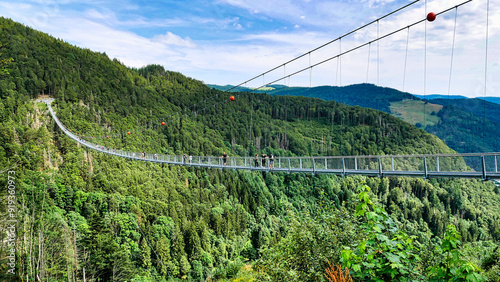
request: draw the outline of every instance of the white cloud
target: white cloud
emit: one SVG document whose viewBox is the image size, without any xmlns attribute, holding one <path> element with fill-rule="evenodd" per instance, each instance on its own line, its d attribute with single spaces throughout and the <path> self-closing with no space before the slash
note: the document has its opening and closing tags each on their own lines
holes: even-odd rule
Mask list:
<svg viewBox="0 0 500 282">
<path fill-rule="evenodd" d="M 191 48 L 195 47 L 196 45 L 188 36 L 184 39 L 179 36 L 174 34 L 171 32 L 167 32 L 167 33 L 163 35 L 159 35 L 152 38 L 152 41 L 162 43 L 168 45 L 173 45 L 186 47 Z"/>
</svg>

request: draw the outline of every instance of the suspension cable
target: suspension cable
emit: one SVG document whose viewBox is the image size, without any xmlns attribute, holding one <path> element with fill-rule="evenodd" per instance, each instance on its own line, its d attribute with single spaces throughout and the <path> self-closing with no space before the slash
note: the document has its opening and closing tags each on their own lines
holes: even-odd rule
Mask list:
<svg viewBox="0 0 500 282">
<path fill-rule="evenodd" d="M 370 60 L 371 44 L 369 44 L 368 47 L 368 57 L 367 68 L 366 79 L 366 83 L 368 83 L 369 74 Z"/>
<path fill-rule="evenodd" d="M 309 86 L 311 89 L 312 85 L 312 74 L 311 59 L 311 53 L 309 53 L 309 65 L 310 69 L 309 76 Z"/>
<path fill-rule="evenodd" d="M 380 86 L 379 79 L 379 70 L 380 62 L 379 45 L 379 39 L 378 41 L 379 35 L 379 24 L 380 26 L 378 19 L 377 22 L 377 86 Z"/>
<path fill-rule="evenodd" d="M 486 102 L 487 84 L 488 62 L 488 47 L 489 27 L 489 0 L 487 0 L 486 15 L 486 28 L 485 49 L 485 68 L 484 83 L 483 104 L 483 129 L 482 133 L 483 145 L 483 151 L 485 151 L 486 147 L 485 141 L 486 121 Z"/>
<path fill-rule="evenodd" d="M 403 93 L 405 90 L 405 81 L 406 77 L 407 63 L 408 52 L 409 42 L 410 29 L 408 26 L 407 33 L 407 40 L 406 44 L 405 61 L 404 65 L 403 80 L 403 89 L 402 87 Z"/>
<path fill-rule="evenodd" d="M 342 57 L 339 57 L 339 86 L 342 86 Z M 342 47 L 341 49 L 342 45 L 342 41 L 340 39 L 339 42 L 339 50 L 341 54 L 342 52 Z"/>
<path fill-rule="evenodd" d="M 424 81 L 423 85 L 424 89 L 423 93 L 424 95 L 424 99 L 426 99 L 426 79 L 427 53 L 427 19 L 424 23 Z M 423 125 L 423 129 L 427 128 L 426 127 L 426 106 L 427 102 L 424 102 L 423 109 L 423 120 L 424 118 Z M 425 16 L 427 16 L 427 0 L 425 0 Z"/>
<path fill-rule="evenodd" d="M 451 55 L 450 66 L 449 80 L 448 89 L 448 98 L 449 98 L 451 86 L 452 75 L 452 71 L 454 55 L 454 50 L 456 33 L 457 17 L 458 12 L 458 8 L 456 8 L 455 11 L 455 17 L 453 34 L 452 45 Z"/>
</svg>

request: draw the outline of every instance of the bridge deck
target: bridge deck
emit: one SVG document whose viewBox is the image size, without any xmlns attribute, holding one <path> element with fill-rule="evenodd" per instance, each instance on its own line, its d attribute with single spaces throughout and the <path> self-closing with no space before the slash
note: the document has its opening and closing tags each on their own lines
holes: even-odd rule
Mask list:
<svg viewBox="0 0 500 282">
<path fill-rule="evenodd" d="M 143 158 L 140 153 L 106 148 L 101 145 L 90 143 L 82 139 L 71 132 L 60 122 L 51 106 L 52 98 L 39 99 L 48 105 L 50 113 L 61 130 L 69 137 L 87 148 L 107 154 L 134 160 L 176 165 L 225 169 L 257 171 L 293 173 L 332 174 L 344 176 L 351 175 L 362 175 L 383 177 L 388 176 L 404 176 L 430 178 L 442 177 L 453 178 L 479 178 L 484 180 L 493 179 L 500 179 L 500 174 L 498 170 L 498 161 L 500 153 L 442 154 L 416 155 L 384 155 L 362 156 L 290 157 L 278 157 L 274 159 L 275 168 L 269 168 L 269 158 L 266 162 L 266 166 L 253 167 L 254 161 L 253 157 L 228 157 L 227 165 L 223 165 L 221 157 L 207 156 L 193 156 L 193 161 L 184 160 L 182 156 L 155 154 L 147 154 Z M 465 165 L 464 158 L 468 158 L 477 162 L 482 169 L 475 171 Z M 261 158 L 257 161 L 262 164 Z M 414 167 L 420 167 L 416 171 Z"/>
</svg>

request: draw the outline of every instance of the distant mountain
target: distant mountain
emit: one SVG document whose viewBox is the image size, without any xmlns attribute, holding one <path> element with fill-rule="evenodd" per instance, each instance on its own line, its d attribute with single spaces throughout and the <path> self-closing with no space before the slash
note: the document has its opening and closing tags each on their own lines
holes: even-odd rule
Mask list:
<svg viewBox="0 0 500 282">
<path fill-rule="evenodd" d="M 414 95 L 422 99 L 432 100 L 435 99 L 453 99 L 451 100 L 460 99 L 469 99 L 469 98 L 465 96 L 455 95 L 445 95 L 434 94 L 430 95 Z M 492 103 L 500 104 L 500 97 L 494 97 L 488 96 L 490 97 L 477 97 L 477 99 L 485 100 Z"/>
<path fill-rule="evenodd" d="M 231 92 L 247 92 L 252 90 L 250 88 L 242 87 L 238 86 L 236 87 L 232 85 L 227 85 L 221 86 L 219 85 L 207 84 L 208 87 L 223 91 L 227 91 L 231 89 Z"/>
<path fill-rule="evenodd" d="M 470 99 L 464 96 L 452 95 L 415 95 L 389 88 L 381 87 L 371 84 L 357 84 L 341 87 L 332 86 L 306 87 L 289 87 L 281 85 L 270 85 L 263 90 L 255 90 L 243 87 L 234 88 L 244 92 L 251 91 L 258 93 L 267 93 L 271 95 L 279 95 L 300 96 L 320 98 L 326 100 L 332 100 L 354 106 L 359 106 L 383 111 L 402 119 L 440 137 L 454 150 L 464 153 L 494 151 L 500 151 L 500 114 L 500 103 L 500 98 L 492 97 L 486 97 L 487 102 L 479 98 Z M 211 85 L 209 86 L 223 91 L 232 87 Z"/>
<path fill-rule="evenodd" d="M 482 99 L 476 98 L 468 98 L 466 99 L 436 99 L 432 100 L 432 104 L 433 103 L 445 106 L 450 105 L 464 110 L 467 112 L 474 114 L 474 115 L 483 119 L 485 118 L 490 121 L 497 123 L 500 123 L 500 104 L 489 102 Z"/>
<path fill-rule="evenodd" d="M 478 99 L 483 99 L 489 102 L 496 103 L 496 104 L 500 104 L 500 97 L 488 97 L 482 98 L 484 97 L 478 97 Z"/>
<path fill-rule="evenodd" d="M 429 99 L 427 100 L 436 99 L 466 99 L 469 97 L 457 95 L 444 95 L 436 94 L 432 94 L 430 95 L 414 95 L 422 99 Z"/>
</svg>

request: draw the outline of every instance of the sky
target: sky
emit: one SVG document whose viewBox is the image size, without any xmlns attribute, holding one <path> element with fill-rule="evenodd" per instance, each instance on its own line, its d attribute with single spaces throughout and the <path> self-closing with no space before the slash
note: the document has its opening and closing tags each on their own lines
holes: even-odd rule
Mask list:
<svg viewBox="0 0 500 282">
<path fill-rule="evenodd" d="M 324 85 L 341 86 L 358 83 L 370 83 L 421 95 L 434 94 L 463 95 L 469 97 L 500 96 L 500 1 L 490 0 L 487 18 L 487 0 L 474 0 L 457 8 L 452 8 L 467 0 L 422 0 L 400 11 L 339 40 L 334 40 L 411 2 L 398 0 L 347 0 L 335 1 L 313 0 L 168 0 L 164 1 L 118 0 L 0 0 L 0 16 L 9 18 L 77 46 L 106 54 L 128 66 L 138 68 L 154 63 L 209 84 L 238 85 L 254 77 L 259 77 L 242 86 L 257 87 L 272 83 L 306 87 Z M 430 11 L 439 14 L 434 22 L 425 21 L 407 28 L 411 24 L 421 21 Z M 401 29 L 401 31 L 377 41 L 375 39 Z M 364 44 L 361 48 L 340 56 L 339 54 Z M 277 69 L 263 76 L 258 75 L 276 67 Z M 300 59 L 284 65 L 286 62 L 305 54 Z M 332 43 L 313 52 L 316 48 L 332 41 Z M 296 75 L 288 76 L 300 70 L 305 70 Z"/>
</svg>

